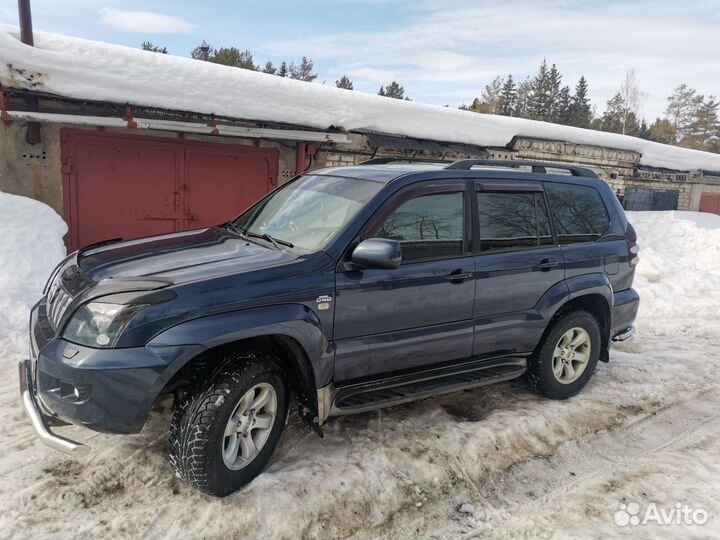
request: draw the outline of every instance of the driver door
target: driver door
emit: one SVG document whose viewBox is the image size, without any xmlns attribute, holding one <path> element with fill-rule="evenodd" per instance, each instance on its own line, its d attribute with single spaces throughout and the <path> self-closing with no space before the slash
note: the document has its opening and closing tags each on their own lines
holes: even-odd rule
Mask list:
<svg viewBox="0 0 720 540">
<path fill-rule="evenodd" d="M 336 297 L 334 335 L 336 345 L 335 384 L 366 378 L 373 378 L 471 357 L 473 334 L 472 317 L 475 291 L 474 278 L 474 260 L 470 250 L 471 219 L 464 181 L 437 181 L 409 187 L 392 197 L 363 230 L 360 238 L 385 238 L 399 241 L 402 249 L 402 264 L 397 269 L 376 269 L 368 268 L 347 270 L 340 264 L 336 279 Z"/>
</svg>

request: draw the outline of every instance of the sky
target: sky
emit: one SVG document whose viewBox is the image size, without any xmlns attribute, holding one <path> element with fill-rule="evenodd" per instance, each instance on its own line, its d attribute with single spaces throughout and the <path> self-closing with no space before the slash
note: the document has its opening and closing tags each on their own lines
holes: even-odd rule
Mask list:
<svg viewBox="0 0 720 540">
<path fill-rule="evenodd" d="M 678 84 L 685 83 L 705 95 L 720 93 L 720 0 L 626 0 L 472 0 L 337 0 L 333 1 L 229 0 L 31 0 L 35 29 L 137 47 L 145 40 L 168 47 L 171 54 L 185 56 L 204 39 L 213 47 L 232 46 L 253 51 L 256 63 L 294 61 L 306 55 L 314 61 L 319 83 L 332 84 L 344 74 L 351 78 L 357 91 L 376 93 L 381 84 L 399 81 L 414 101 L 455 107 L 470 103 L 495 76 L 511 74 L 517 81 L 533 75 L 544 58 L 558 66 L 564 82 L 573 88 L 581 74 L 589 80 L 592 103 L 600 115 L 608 99 L 616 92 L 627 70 L 634 70 L 643 98 L 639 115 L 650 121 L 664 112 L 667 97 Z M 17 0 L 0 0 L 0 22 L 17 24 Z"/>
</svg>

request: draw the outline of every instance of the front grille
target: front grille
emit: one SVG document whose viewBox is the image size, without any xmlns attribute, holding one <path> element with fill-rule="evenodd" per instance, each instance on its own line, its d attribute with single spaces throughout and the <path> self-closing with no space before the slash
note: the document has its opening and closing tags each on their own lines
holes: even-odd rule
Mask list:
<svg viewBox="0 0 720 540">
<path fill-rule="evenodd" d="M 51 286 L 47 302 L 47 316 L 53 330 L 57 330 L 60 321 L 66 309 L 72 300 L 72 296 L 64 289 L 62 285 L 58 283 Z M 56 280 L 61 280 L 60 275 Z"/>
</svg>

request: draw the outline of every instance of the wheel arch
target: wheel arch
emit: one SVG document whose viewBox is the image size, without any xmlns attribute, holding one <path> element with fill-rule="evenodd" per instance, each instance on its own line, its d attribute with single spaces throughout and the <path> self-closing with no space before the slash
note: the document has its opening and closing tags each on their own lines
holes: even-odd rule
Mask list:
<svg viewBox="0 0 720 540">
<path fill-rule="evenodd" d="M 614 300 L 613 290 L 608 278 L 604 273 L 593 273 L 570 278 L 562 282 L 567 291 L 564 295 L 557 292 L 546 295 L 546 301 L 541 307 L 541 311 L 548 322 L 540 342 L 541 344 L 557 319 L 574 310 L 583 310 L 588 312 L 596 318 L 600 327 L 602 345 L 601 349 L 600 360 L 606 363 L 609 359 L 609 351 L 612 323 L 612 312 Z"/>
<path fill-rule="evenodd" d="M 332 379 L 332 350 L 321 324 L 314 313 L 302 304 L 287 304 L 214 315 L 188 321 L 159 334 L 147 346 L 151 348 L 173 348 L 189 346 L 194 347 L 194 354 L 184 355 L 171 363 L 165 371 L 157 395 L 173 392 L 196 379 L 211 376 L 221 359 L 238 350 L 259 349 L 272 353 L 281 359 L 287 371 L 289 384 L 308 408 L 317 415 L 317 390 Z"/>
</svg>

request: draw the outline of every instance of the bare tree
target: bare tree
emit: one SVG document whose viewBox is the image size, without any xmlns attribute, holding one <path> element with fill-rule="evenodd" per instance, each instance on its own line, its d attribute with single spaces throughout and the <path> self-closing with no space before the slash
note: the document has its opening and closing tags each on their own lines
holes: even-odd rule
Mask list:
<svg viewBox="0 0 720 540">
<path fill-rule="evenodd" d="M 645 98 L 645 94 L 641 92 L 638 86 L 635 70 L 632 69 L 626 72 L 618 92 L 622 99 L 622 134 L 628 134 L 630 127 L 636 125 L 638 122 L 629 122 L 631 117 L 638 118 L 641 106 Z"/>
</svg>

